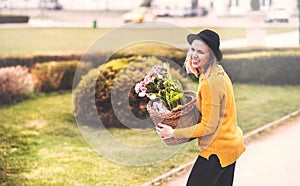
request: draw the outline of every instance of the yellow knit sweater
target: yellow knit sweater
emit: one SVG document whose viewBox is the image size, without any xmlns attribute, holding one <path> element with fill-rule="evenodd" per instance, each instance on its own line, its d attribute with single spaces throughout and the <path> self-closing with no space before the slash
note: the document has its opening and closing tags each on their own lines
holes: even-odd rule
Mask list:
<svg viewBox="0 0 300 186">
<path fill-rule="evenodd" d="M 220 65 L 217 65 L 211 72 L 209 76 L 205 78 L 201 75 L 199 79 L 199 83 L 197 105 L 198 109 L 201 111 L 202 117 L 201 122 L 193 126 L 187 128 L 177 129 L 174 130 L 174 138 L 198 138 L 198 145 L 200 149 L 199 155 L 207 159 L 208 159 L 211 154 L 217 155 L 220 161 L 221 166 L 225 167 L 235 162 L 245 150 L 245 146 L 243 142 L 243 134 L 241 129 L 237 126 L 236 109 L 233 90 L 231 81 L 226 73 Z"/>
</svg>

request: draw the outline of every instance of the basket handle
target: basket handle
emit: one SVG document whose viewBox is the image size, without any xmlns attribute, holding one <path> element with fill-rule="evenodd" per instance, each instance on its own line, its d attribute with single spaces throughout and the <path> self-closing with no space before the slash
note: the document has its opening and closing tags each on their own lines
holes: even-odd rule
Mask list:
<svg viewBox="0 0 300 186">
<path fill-rule="evenodd" d="M 197 93 L 195 91 L 191 90 L 185 90 L 184 93 L 185 94 L 190 96 L 194 99 L 192 100 L 197 99 Z"/>
<path fill-rule="evenodd" d="M 182 109 L 182 105 L 179 105 L 171 110 L 174 112 L 178 112 L 177 111 Z"/>
<path fill-rule="evenodd" d="M 193 95 L 191 96 L 196 96 L 198 94 L 194 91 L 192 90 L 184 90 L 184 94 Z"/>
</svg>

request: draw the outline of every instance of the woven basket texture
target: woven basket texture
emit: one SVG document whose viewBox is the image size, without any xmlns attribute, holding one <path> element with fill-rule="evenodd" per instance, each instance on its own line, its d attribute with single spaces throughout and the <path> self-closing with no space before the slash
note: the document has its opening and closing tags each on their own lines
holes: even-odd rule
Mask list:
<svg viewBox="0 0 300 186">
<path fill-rule="evenodd" d="M 199 111 L 196 107 L 196 92 L 189 90 L 186 91 L 184 91 L 184 94 L 187 99 L 188 102 L 184 105 L 180 105 L 175 108 L 169 113 L 160 113 L 153 109 L 152 107 L 153 101 L 150 100 L 147 105 L 147 110 L 152 120 L 157 127 L 157 123 L 162 123 L 170 126 L 175 129 L 176 128 L 184 128 L 189 127 L 198 123 L 201 119 L 201 115 Z M 172 146 L 177 145 L 188 142 L 194 139 L 195 138 L 168 138 L 170 139 L 165 139 L 164 141 L 167 145 Z"/>
</svg>

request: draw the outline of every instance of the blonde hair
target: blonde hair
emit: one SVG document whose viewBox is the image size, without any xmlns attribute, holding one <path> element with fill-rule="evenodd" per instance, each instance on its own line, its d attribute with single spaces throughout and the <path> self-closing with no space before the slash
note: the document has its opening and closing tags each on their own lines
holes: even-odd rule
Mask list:
<svg viewBox="0 0 300 186">
<path fill-rule="evenodd" d="M 192 54 L 193 52 L 190 47 L 187 53 L 184 63 L 184 67 L 187 73 L 192 73 L 197 77 L 201 76 L 200 75 L 197 69 L 193 68 L 191 65 Z M 212 64 L 217 63 L 217 59 L 213 52 L 210 48 L 204 41 L 200 40 L 201 41 L 207 46 L 210 54 L 210 58 L 208 62 L 206 64 L 204 68 L 204 73 L 208 70 L 209 66 L 214 65 Z"/>
</svg>

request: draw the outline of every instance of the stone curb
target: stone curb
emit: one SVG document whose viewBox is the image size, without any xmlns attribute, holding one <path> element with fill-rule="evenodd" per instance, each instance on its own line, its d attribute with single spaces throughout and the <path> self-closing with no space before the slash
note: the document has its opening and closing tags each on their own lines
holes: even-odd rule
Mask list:
<svg viewBox="0 0 300 186">
<path fill-rule="evenodd" d="M 254 130 L 244 135 L 243 139 L 246 140 L 253 136 L 265 131 L 273 127 L 290 118 L 299 114 L 300 113 L 300 109 L 298 110 L 293 112 L 274 121 L 268 124 Z M 165 179 L 173 175 L 194 164 L 194 161 L 191 161 L 179 167 L 175 168 L 164 174 L 148 182 L 143 184 L 142 186 L 150 186 L 157 183 L 161 180 Z"/>
</svg>

